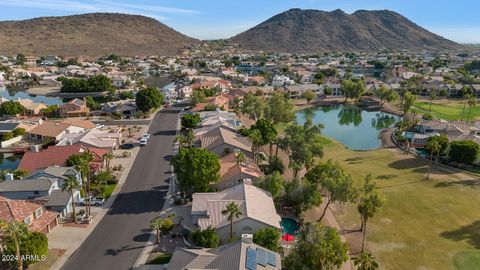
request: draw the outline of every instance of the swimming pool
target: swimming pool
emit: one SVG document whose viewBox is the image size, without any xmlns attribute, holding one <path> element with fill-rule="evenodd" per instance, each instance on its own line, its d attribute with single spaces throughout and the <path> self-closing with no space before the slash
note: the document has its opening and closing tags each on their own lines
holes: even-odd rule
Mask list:
<svg viewBox="0 0 480 270">
<path fill-rule="evenodd" d="M 291 218 L 285 217 L 281 219 L 281 223 L 282 231 L 283 233 L 287 233 L 294 236 L 298 234 L 299 226 L 298 222 L 295 219 Z"/>
</svg>

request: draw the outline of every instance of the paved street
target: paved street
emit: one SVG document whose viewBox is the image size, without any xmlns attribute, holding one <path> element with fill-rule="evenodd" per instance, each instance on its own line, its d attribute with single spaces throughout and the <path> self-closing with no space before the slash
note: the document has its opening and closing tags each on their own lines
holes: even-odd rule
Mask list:
<svg viewBox="0 0 480 270">
<path fill-rule="evenodd" d="M 170 160 L 174 138 L 176 133 L 178 108 L 172 108 L 166 111 L 160 111 L 155 117 L 148 132 L 152 135 L 147 146 L 141 149 L 131 169 L 125 184 L 109 211 L 81 246 L 69 259 L 62 269 L 68 270 L 85 269 L 94 270 L 99 269 L 130 269 L 136 261 L 149 237 L 149 222 L 158 215 L 162 208 L 168 187 L 168 179 L 170 175 Z"/>
<path fill-rule="evenodd" d="M 133 120 L 92 120 L 92 122 L 96 124 L 111 125 L 148 125 L 150 121 L 150 120 L 135 119 Z"/>
</svg>

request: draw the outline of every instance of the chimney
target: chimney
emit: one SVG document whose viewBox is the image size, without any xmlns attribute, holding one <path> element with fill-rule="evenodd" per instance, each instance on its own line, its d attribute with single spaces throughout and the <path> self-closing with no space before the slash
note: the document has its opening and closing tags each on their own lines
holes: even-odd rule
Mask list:
<svg viewBox="0 0 480 270">
<path fill-rule="evenodd" d="M 242 234 L 241 239 L 243 240 L 241 241 L 248 244 L 252 244 L 253 242 L 253 235 L 251 234 Z"/>
</svg>

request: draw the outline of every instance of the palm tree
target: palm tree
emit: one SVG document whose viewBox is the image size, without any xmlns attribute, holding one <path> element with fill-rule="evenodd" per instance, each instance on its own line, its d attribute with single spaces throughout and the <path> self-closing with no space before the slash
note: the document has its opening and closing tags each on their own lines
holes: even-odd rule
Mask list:
<svg viewBox="0 0 480 270">
<path fill-rule="evenodd" d="M 230 202 L 222 212 L 221 211 L 222 215 L 227 216 L 227 218 L 230 223 L 230 239 L 234 238 L 233 237 L 233 223 L 234 219 L 237 219 L 241 217 L 243 215 L 242 214 L 239 207 L 238 206 L 235 202 Z"/>
<path fill-rule="evenodd" d="M 435 155 L 441 151 L 441 145 L 438 141 L 434 140 L 435 141 L 431 141 L 427 142 L 426 147 L 426 149 L 430 151 L 430 158 L 428 171 L 426 179 L 429 179 L 431 171 L 432 163 L 434 155 Z"/>
<path fill-rule="evenodd" d="M 160 243 L 160 239 L 161 229 L 163 225 L 164 221 L 165 220 L 158 218 L 154 218 L 150 223 L 150 225 L 151 229 L 156 230 L 156 244 L 158 244 Z"/>
<path fill-rule="evenodd" d="M 81 155 L 80 163 L 78 166 L 82 176 L 83 187 L 85 192 L 86 200 L 86 211 L 88 216 L 90 216 L 90 177 L 91 175 L 90 162 L 93 161 L 94 157 L 93 153 L 88 149 L 86 149 L 86 150 L 82 156 Z"/>
<path fill-rule="evenodd" d="M 107 171 L 110 171 L 110 163 L 112 159 L 113 161 L 114 157 L 113 153 L 105 153 L 102 157 L 102 158 L 105 162 L 105 164 Z"/>
<path fill-rule="evenodd" d="M 471 95 L 468 102 L 467 103 L 469 108 L 467 117 L 466 122 L 470 121 L 469 120 L 472 108 L 473 106 L 474 108 L 477 104 L 475 95 Z"/>
<path fill-rule="evenodd" d="M 362 252 L 359 256 L 354 258 L 353 260 L 357 270 L 374 270 L 379 268 L 379 266 L 372 254 L 366 252 Z"/>
<path fill-rule="evenodd" d="M 250 139 L 252 145 L 252 149 L 254 160 L 257 160 L 257 155 L 259 152 L 259 150 L 263 143 L 261 134 L 259 130 L 255 129 L 256 130 L 251 131 L 249 135 L 249 139 Z"/>
<path fill-rule="evenodd" d="M 242 171 L 241 168 L 242 164 L 246 161 L 246 157 L 244 153 L 242 152 L 238 152 L 235 157 L 236 159 L 236 163 L 238 167 L 240 170 L 240 178 L 243 179 L 242 175 Z"/>
<path fill-rule="evenodd" d="M 180 148 L 185 147 L 192 147 L 194 142 L 195 138 L 192 131 L 190 130 L 189 129 L 186 133 L 177 135 L 175 138 L 175 141 L 180 143 L 179 144 Z"/>
<path fill-rule="evenodd" d="M 17 269 L 19 270 L 23 270 L 23 263 L 21 258 L 20 249 L 20 243 L 21 239 L 25 237 L 28 233 L 28 228 L 26 224 L 22 222 L 18 221 L 10 221 L 12 222 L 4 223 L 0 224 L 1 233 L 5 238 L 13 240 L 13 241 L 15 245 L 15 254 L 17 259 L 16 264 L 17 262 Z"/>
<path fill-rule="evenodd" d="M 75 204 L 74 191 L 80 188 L 80 185 L 77 180 L 74 176 L 68 176 L 66 180 L 64 182 L 62 187 L 62 191 L 66 191 L 69 192 L 72 201 L 73 219 L 75 223 L 76 221 L 76 211 Z"/>
</svg>

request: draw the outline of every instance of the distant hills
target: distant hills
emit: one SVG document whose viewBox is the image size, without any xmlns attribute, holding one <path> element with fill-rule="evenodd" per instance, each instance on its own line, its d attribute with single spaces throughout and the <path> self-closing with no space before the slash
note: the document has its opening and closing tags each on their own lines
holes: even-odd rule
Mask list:
<svg viewBox="0 0 480 270">
<path fill-rule="evenodd" d="M 238 43 L 245 49 L 281 52 L 307 52 L 330 51 L 368 51 L 408 49 L 413 50 L 425 49 L 434 50 L 462 48 L 461 45 L 430 32 L 397 13 L 388 10 L 370 11 L 360 10 L 352 14 L 348 14 L 340 10 L 329 12 L 317 10 L 310 10 L 292 9 L 275 16 L 264 22 L 230 39 L 231 42 Z"/>
<path fill-rule="evenodd" d="M 430 50 L 453 49 L 461 48 L 461 45 L 425 30 L 397 13 L 390 11 L 358 11 L 352 14 L 347 14 L 340 10 L 330 11 L 292 9 L 275 16 L 260 24 L 229 39 L 230 42 L 239 43 L 243 48 L 273 52 L 306 52 L 315 53 L 327 51 L 368 51 L 408 49 L 413 50 L 426 49 Z M 44 17 L 20 21 L 0 21 L 0 54 L 13 55 L 20 53 L 27 55 L 46 55 L 75 56 L 80 55 L 97 56 L 110 54 L 129 55 L 175 55 L 181 47 L 201 42 L 186 36 L 152 18 L 143 16 L 112 13 L 93 13 L 60 17 Z"/>
<path fill-rule="evenodd" d="M 88 14 L 59 17 L 45 17 L 20 21 L 6 21 L 0 22 L 0 54 L 14 55 L 18 53 L 29 55 L 67 55 L 71 56 L 82 55 L 94 56 L 105 55 L 113 53 L 121 55 L 174 55 L 182 47 L 199 41 L 182 34 L 154 19 L 144 16 L 110 13 L 94 13 Z"/>
</svg>

